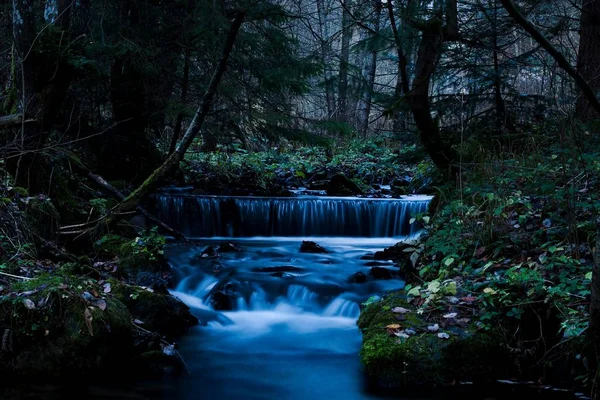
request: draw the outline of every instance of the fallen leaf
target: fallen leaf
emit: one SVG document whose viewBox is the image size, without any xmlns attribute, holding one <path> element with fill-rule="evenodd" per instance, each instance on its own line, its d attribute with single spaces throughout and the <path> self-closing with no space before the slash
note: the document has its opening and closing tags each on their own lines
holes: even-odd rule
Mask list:
<svg viewBox="0 0 600 400">
<path fill-rule="evenodd" d="M 407 309 L 402 307 L 394 307 L 392 310 L 393 313 L 398 313 L 403 314 L 408 313 L 411 311 Z"/>
<path fill-rule="evenodd" d="M 144 322 L 138 319 L 134 319 L 134 324 L 140 325 L 144 324 Z"/>
<path fill-rule="evenodd" d="M 93 311 L 93 307 L 86 307 L 85 311 L 84 312 L 84 320 L 90 334 L 90 336 L 94 336 L 93 333 L 93 328 L 92 324 L 93 318 L 91 311 L 92 309 Z"/>
<path fill-rule="evenodd" d="M 28 309 L 30 310 L 35 308 L 35 304 L 32 300 L 28 299 L 24 299 L 23 302 L 24 306 Z"/>
<path fill-rule="evenodd" d="M 450 337 L 447 333 L 441 332 L 437 334 L 437 336 L 442 339 L 446 339 L 445 340 L 450 338 Z"/>
<path fill-rule="evenodd" d="M 455 318 L 457 315 L 457 313 L 455 312 L 451 313 L 450 313 L 443 315 L 443 318 L 450 319 Z"/>
<path fill-rule="evenodd" d="M 104 293 L 110 293 L 111 291 L 111 284 L 109 283 L 105 283 L 103 287 Z"/>
<path fill-rule="evenodd" d="M 460 300 L 467 303 L 472 303 L 476 301 L 477 299 L 476 297 L 472 296 L 468 295 L 470 296 L 462 297 Z"/>
<path fill-rule="evenodd" d="M 391 324 L 386 326 L 387 329 L 400 329 L 401 327 L 401 325 L 399 324 Z"/>
<path fill-rule="evenodd" d="M 107 306 L 107 302 L 103 299 L 100 299 L 95 302 L 95 306 L 99 308 L 103 311 L 106 310 Z"/>
<path fill-rule="evenodd" d="M 474 256 L 479 257 L 485 253 L 486 249 L 486 248 L 482 246 L 478 248 L 477 249 Z"/>
<path fill-rule="evenodd" d="M 427 327 L 428 331 L 433 332 L 435 332 L 439 330 L 439 326 L 437 323 L 433 325 L 431 325 Z"/>
<path fill-rule="evenodd" d="M 405 329 L 404 332 L 408 335 L 415 335 L 416 333 L 417 332 L 413 329 L 408 328 L 410 329 Z"/>
<path fill-rule="evenodd" d="M 174 356 L 176 353 L 173 343 L 168 345 L 164 345 L 163 348 L 163 353 L 169 356 Z"/>
<path fill-rule="evenodd" d="M 393 333 L 395 334 L 394 335 L 398 337 L 406 339 L 409 338 L 409 335 L 404 332 L 406 331 L 397 331 Z"/>
<path fill-rule="evenodd" d="M 496 291 L 493 289 L 488 287 L 483 290 L 484 293 L 489 294 L 496 294 Z"/>
</svg>

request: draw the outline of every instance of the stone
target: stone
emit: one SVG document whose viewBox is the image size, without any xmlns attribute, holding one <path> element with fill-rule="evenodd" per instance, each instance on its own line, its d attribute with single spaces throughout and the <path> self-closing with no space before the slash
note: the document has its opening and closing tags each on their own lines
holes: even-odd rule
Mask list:
<svg viewBox="0 0 600 400">
<path fill-rule="evenodd" d="M 315 242 L 311 241 L 303 241 L 300 248 L 300 252 L 303 253 L 328 253 L 328 250 L 324 248 Z"/>
<path fill-rule="evenodd" d="M 385 280 L 394 278 L 394 275 L 392 271 L 386 268 L 380 267 L 372 267 L 370 271 L 370 275 L 375 279 L 380 279 Z"/>
<path fill-rule="evenodd" d="M 327 194 L 330 196 L 349 196 L 360 195 L 364 194 L 363 190 L 353 181 L 342 174 L 338 174 L 333 177 L 330 181 L 327 190 Z"/>
<path fill-rule="evenodd" d="M 348 281 L 350 282 L 348 283 L 364 283 L 366 282 L 368 278 L 367 275 L 360 271 L 359 271 L 349 277 Z"/>
</svg>

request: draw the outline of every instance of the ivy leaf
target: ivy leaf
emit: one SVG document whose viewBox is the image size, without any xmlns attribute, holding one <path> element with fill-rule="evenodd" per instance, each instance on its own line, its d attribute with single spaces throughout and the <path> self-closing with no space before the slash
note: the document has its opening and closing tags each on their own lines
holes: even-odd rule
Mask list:
<svg viewBox="0 0 600 400">
<path fill-rule="evenodd" d="M 454 281 L 450 281 L 445 285 L 443 290 L 444 294 L 449 295 L 456 295 L 457 293 L 457 283 Z"/>
<path fill-rule="evenodd" d="M 436 293 L 439 292 L 440 288 L 441 285 L 439 281 L 435 280 L 431 282 L 430 282 L 427 289 L 428 289 L 428 291 L 432 293 Z"/>
</svg>

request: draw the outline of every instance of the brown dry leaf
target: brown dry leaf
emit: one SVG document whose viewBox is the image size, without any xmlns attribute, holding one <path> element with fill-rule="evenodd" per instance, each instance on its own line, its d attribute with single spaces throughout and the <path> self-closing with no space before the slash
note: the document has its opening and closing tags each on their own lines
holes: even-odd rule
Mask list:
<svg viewBox="0 0 600 400">
<path fill-rule="evenodd" d="M 399 324 L 391 324 L 386 326 L 387 329 L 400 329 L 401 327 L 401 325 Z"/>
<path fill-rule="evenodd" d="M 482 246 L 482 247 L 477 248 L 476 253 L 475 251 L 475 256 L 478 257 L 479 257 L 485 253 L 486 249 L 486 248 Z"/>
<path fill-rule="evenodd" d="M 90 336 L 94 336 L 93 333 L 93 328 L 92 323 L 93 317 L 91 311 L 92 309 L 93 311 L 93 307 L 86 307 L 85 311 L 84 312 L 84 320 L 90 334 Z"/>
</svg>

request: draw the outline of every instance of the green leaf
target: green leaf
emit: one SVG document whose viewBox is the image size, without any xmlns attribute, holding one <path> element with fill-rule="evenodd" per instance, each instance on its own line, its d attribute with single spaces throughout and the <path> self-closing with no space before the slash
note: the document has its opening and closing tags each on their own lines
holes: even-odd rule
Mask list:
<svg viewBox="0 0 600 400">
<path fill-rule="evenodd" d="M 585 279 L 590 280 L 592 279 L 592 272 L 589 272 L 585 274 Z"/>
<path fill-rule="evenodd" d="M 420 295 L 420 291 L 421 287 L 420 286 L 416 286 L 408 291 L 407 294 L 409 296 L 419 297 Z"/>
<path fill-rule="evenodd" d="M 454 258 L 449 257 L 451 258 L 447 258 L 444 262 L 445 266 L 449 266 L 452 265 L 455 260 L 454 259 Z"/>
<path fill-rule="evenodd" d="M 446 295 L 456 295 L 457 293 L 457 285 L 455 281 L 450 281 L 445 285 L 443 289 L 443 293 Z"/>
<path fill-rule="evenodd" d="M 431 282 L 430 282 L 427 289 L 432 293 L 436 293 L 440 291 L 440 287 L 441 285 L 439 281 L 435 280 Z"/>
</svg>

